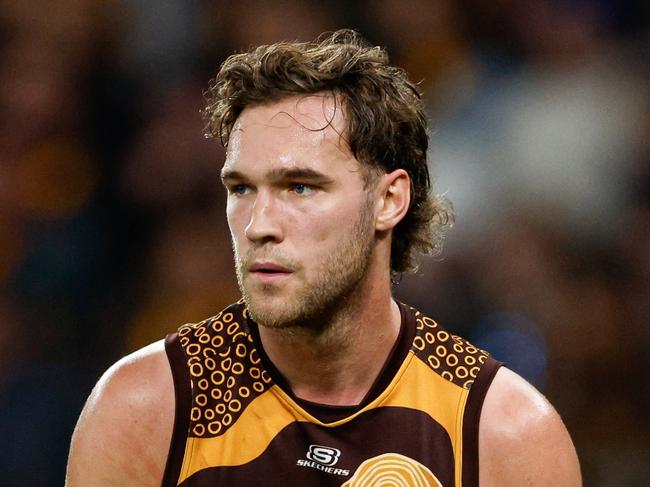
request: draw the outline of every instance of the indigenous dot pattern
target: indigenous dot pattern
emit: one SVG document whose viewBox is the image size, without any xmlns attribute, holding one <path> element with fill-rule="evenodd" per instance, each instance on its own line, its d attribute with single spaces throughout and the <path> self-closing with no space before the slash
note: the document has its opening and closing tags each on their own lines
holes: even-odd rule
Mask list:
<svg viewBox="0 0 650 487">
<path fill-rule="evenodd" d="M 178 331 L 179 340 L 185 355 L 191 378 L 192 404 L 189 431 L 189 437 L 205 438 L 220 436 L 238 419 L 244 410 L 253 400 L 271 387 L 272 382 L 262 363 L 246 325 L 248 312 L 241 300 L 213 317 L 196 324 L 187 324 L 180 327 Z"/>
<path fill-rule="evenodd" d="M 444 330 L 432 319 L 423 315 L 418 311 L 414 309 L 416 321 L 416 335 L 413 341 L 412 349 L 414 353 L 432 369 L 445 379 L 466 389 L 470 389 L 480 369 L 489 357 L 488 353 L 474 346 L 463 338 L 451 334 Z"/>
</svg>

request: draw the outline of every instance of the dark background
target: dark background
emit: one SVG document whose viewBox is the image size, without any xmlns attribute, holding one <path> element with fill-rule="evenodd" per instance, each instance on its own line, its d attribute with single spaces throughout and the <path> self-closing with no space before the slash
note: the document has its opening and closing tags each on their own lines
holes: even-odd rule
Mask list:
<svg viewBox="0 0 650 487">
<path fill-rule="evenodd" d="M 162 337 L 180 324 L 208 317 L 238 297 L 224 212 L 224 196 L 218 176 L 224 153 L 216 142 L 202 138 L 202 92 L 227 54 L 262 43 L 285 39 L 309 40 L 321 32 L 342 27 L 358 28 L 371 42 L 388 47 L 394 63 L 407 69 L 425 94 L 431 121 L 431 165 L 437 188 L 454 203 L 458 217 L 441 258 L 423 260 L 419 275 L 403 277 L 396 294 L 489 351 L 535 384 L 556 405 L 574 439 L 587 486 L 642 486 L 650 476 L 650 171 L 647 3 L 642 1 L 586 0 L 437 0 L 333 2 L 312 1 L 88 0 L 0 0 L 0 483 L 4 486 L 62 486 L 71 432 L 84 401 L 100 374 L 121 356 Z"/>
</svg>

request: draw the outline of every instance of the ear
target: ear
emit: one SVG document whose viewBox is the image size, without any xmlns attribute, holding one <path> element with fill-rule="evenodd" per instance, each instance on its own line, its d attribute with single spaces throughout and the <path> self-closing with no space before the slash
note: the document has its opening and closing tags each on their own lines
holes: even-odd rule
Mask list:
<svg viewBox="0 0 650 487">
<path fill-rule="evenodd" d="M 403 169 L 398 169 L 390 173 L 381 176 L 379 183 L 377 186 L 379 192 L 377 202 L 375 226 L 376 230 L 383 231 L 392 230 L 404 217 L 408 211 L 411 197 L 411 187 L 410 178 L 407 172 Z"/>
</svg>

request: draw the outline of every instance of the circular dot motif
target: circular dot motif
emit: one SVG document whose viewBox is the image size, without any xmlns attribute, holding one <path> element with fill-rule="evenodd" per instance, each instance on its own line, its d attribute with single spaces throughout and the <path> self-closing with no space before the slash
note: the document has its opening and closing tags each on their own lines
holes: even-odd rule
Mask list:
<svg viewBox="0 0 650 487">
<path fill-rule="evenodd" d="M 470 388 L 480 369 L 480 364 L 484 364 L 488 358 L 488 354 L 472 345 L 460 337 L 451 334 L 440 328 L 436 322 L 426 317 L 420 317 L 417 321 L 423 325 L 417 332 L 412 345 L 413 351 L 433 369 L 445 379 L 467 389 Z"/>
<path fill-rule="evenodd" d="M 423 324 L 428 327 L 430 328 L 434 328 L 438 327 L 437 323 L 433 320 L 427 317 L 423 317 L 422 320 Z"/>
<path fill-rule="evenodd" d="M 190 413 L 190 427 L 191 435 L 199 437 L 224 434 L 238 419 L 250 403 L 260 394 L 264 393 L 272 383 L 272 379 L 261 364 L 261 360 L 254 346 L 254 342 L 246 327 L 245 307 L 240 303 L 229 308 L 212 319 L 193 325 L 185 325 L 179 329 L 180 342 L 186 357 L 187 366 L 190 373 L 193 401 Z"/>
<path fill-rule="evenodd" d="M 212 434 L 217 434 L 221 431 L 222 427 L 221 422 L 217 421 L 213 421 L 208 424 L 208 431 Z"/>
</svg>

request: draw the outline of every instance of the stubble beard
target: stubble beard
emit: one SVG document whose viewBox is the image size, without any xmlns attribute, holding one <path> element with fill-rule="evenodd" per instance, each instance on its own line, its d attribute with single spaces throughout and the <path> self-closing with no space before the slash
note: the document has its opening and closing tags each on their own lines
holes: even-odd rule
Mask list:
<svg viewBox="0 0 650 487">
<path fill-rule="evenodd" d="M 368 270 L 374 246 L 374 233 L 371 226 L 371 208 L 367 203 L 362 210 L 359 219 L 352 230 L 345 236 L 345 240 L 325 259 L 314 273 L 316 277 L 314 281 L 306 282 L 292 295 L 278 299 L 276 286 L 272 284 L 253 284 L 249 287 L 246 283 L 244 275 L 251 261 L 256 257 L 273 257 L 258 251 L 261 255 L 253 256 L 256 249 L 252 249 L 243 259 L 238 253 L 234 245 L 237 280 L 251 318 L 260 325 L 265 327 L 296 332 L 301 329 L 313 332 L 321 332 L 343 314 L 349 313 L 353 307 L 360 285 Z M 280 259 L 283 265 L 291 266 L 291 262 L 285 259 Z"/>
</svg>

